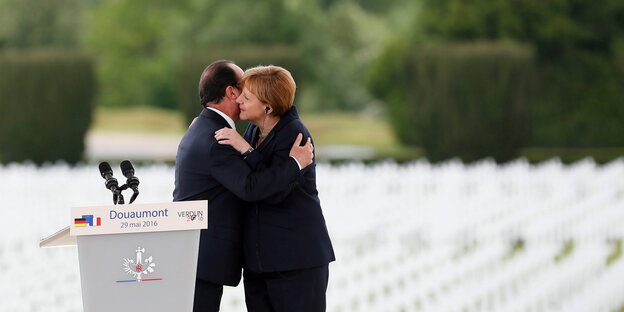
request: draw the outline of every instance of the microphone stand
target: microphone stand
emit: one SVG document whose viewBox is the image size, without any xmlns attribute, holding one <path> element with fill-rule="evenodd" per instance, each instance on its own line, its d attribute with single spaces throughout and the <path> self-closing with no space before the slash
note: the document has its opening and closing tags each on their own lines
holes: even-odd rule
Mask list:
<svg viewBox="0 0 624 312">
<path fill-rule="evenodd" d="M 125 204 L 124 195 L 123 197 L 122 191 L 123 191 L 129 188 L 127 184 L 125 184 L 113 190 L 113 202 L 116 206 L 118 204 L 120 205 Z M 138 188 L 134 188 L 133 190 L 133 194 L 130 199 L 129 204 L 131 204 L 135 201 L 139 194 L 139 192 Z"/>
<path fill-rule="evenodd" d="M 121 192 L 119 192 L 119 197 L 118 204 L 120 205 L 124 204 L 124 198 Z"/>
<path fill-rule="evenodd" d="M 118 190 L 114 190 L 116 191 L 113 191 L 113 201 L 114 205 L 117 205 L 118 201 L 119 194 L 120 194 Z"/>
<path fill-rule="evenodd" d="M 123 205 L 121 204 L 125 204 L 124 198 L 122 192 L 122 191 L 127 189 L 128 188 L 127 184 L 125 184 L 123 185 L 117 189 L 118 201 L 116 204 Z"/>
<path fill-rule="evenodd" d="M 139 194 L 139 193 L 138 189 L 133 189 L 133 195 L 131 196 L 129 204 L 131 204 L 135 201 Z"/>
</svg>

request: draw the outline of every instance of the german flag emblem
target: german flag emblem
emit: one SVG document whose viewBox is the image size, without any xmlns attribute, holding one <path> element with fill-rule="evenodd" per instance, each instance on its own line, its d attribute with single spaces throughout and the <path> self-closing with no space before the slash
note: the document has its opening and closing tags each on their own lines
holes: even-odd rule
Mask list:
<svg viewBox="0 0 624 312">
<path fill-rule="evenodd" d="M 75 218 L 74 221 L 74 225 L 77 226 L 86 226 L 87 224 L 87 220 L 84 218 Z"/>
</svg>

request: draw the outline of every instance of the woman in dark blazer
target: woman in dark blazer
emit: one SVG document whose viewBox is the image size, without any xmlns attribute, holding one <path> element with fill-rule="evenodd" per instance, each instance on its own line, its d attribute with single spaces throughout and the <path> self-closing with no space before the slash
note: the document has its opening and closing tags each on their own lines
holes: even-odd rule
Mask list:
<svg viewBox="0 0 624 312">
<path fill-rule="evenodd" d="M 316 185 L 315 162 L 301 171 L 299 178 L 287 190 L 262 201 L 248 203 L 244 218 L 244 281 L 247 307 L 249 311 L 325 311 L 326 301 L 325 295 L 329 276 L 328 265 L 335 257 L 321 208 Z M 278 165 L 288 160 L 290 148 L 295 140 L 301 141 L 301 137 L 311 140 L 310 133 L 301 121 L 293 104 L 296 85 L 290 73 L 281 67 L 273 66 L 259 66 L 246 71 L 241 81 L 242 92 L 237 101 L 240 108 L 240 119 L 250 122 L 243 139 L 236 131 L 228 128 L 218 130 L 215 136 L 221 144 L 229 144 L 241 153 L 242 157 L 249 159 L 248 164 L 258 170 Z"/>
</svg>

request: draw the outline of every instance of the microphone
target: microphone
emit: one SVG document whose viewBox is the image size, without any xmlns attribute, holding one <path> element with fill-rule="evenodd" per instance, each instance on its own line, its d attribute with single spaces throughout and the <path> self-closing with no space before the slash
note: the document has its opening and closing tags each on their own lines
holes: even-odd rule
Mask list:
<svg viewBox="0 0 624 312">
<path fill-rule="evenodd" d="M 109 163 L 105 162 L 99 163 L 99 170 L 101 175 L 105 180 L 105 187 L 110 190 L 113 194 L 113 201 L 116 205 L 118 201 L 119 191 L 119 187 L 117 179 L 114 178 L 112 169 Z"/>
<path fill-rule="evenodd" d="M 139 194 L 138 185 L 139 187 L 139 179 L 134 175 L 135 171 L 133 166 L 129 160 L 125 160 L 121 162 L 120 166 L 123 175 L 127 178 L 126 185 L 133 190 L 133 194 L 131 198 L 129 203 L 133 203 Z"/>
</svg>

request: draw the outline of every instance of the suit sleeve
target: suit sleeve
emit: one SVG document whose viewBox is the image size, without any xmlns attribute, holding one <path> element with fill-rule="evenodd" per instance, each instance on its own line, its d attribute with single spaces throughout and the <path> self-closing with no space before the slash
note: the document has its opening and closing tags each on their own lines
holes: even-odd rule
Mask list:
<svg viewBox="0 0 624 312">
<path fill-rule="evenodd" d="M 244 159 L 247 164 L 252 170 L 256 170 L 256 169 L 260 163 L 262 163 L 261 157 L 260 156 L 257 150 L 253 150 L 253 151 L 249 153 L 247 157 L 244 158 Z"/>
<path fill-rule="evenodd" d="M 254 149 L 252 152 L 250 152 L 248 156 L 244 158 L 244 159 L 251 169 L 254 171 L 258 168 L 257 167 L 262 161 L 258 151 Z M 243 136 L 244 139 L 251 145 L 252 145 L 251 139 L 252 135 L 253 128 L 251 124 L 249 124 Z"/>
<path fill-rule="evenodd" d="M 269 168 L 259 169 L 254 171 L 238 152 L 228 145 L 224 145 L 216 143 L 210 148 L 210 170 L 215 179 L 238 197 L 246 201 L 258 201 L 269 198 L 277 193 L 286 192 L 291 189 L 292 184 L 295 184 L 301 173 L 296 162 L 292 159 L 288 159 Z"/>
</svg>

